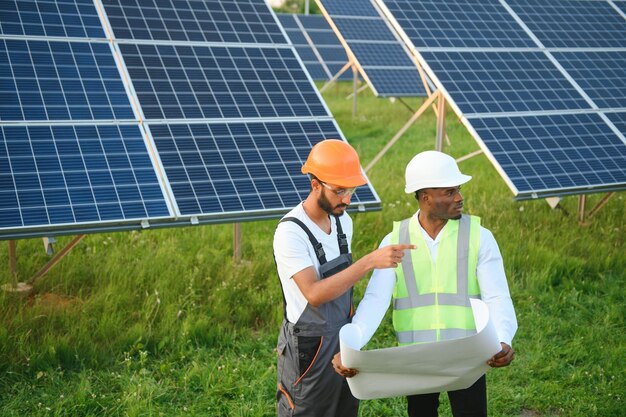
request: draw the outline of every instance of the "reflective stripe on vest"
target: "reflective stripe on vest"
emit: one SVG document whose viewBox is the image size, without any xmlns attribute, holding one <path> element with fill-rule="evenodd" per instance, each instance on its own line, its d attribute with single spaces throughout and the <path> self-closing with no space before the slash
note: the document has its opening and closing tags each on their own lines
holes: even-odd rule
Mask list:
<svg viewBox="0 0 626 417">
<path fill-rule="evenodd" d="M 404 344 L 454 339 L 476 334 L 471 307 L 470 298 L 480 298 L 477 281 L 474 271 L 470 276 L 469 265 L 470 256 L 476 259 L 472 266 L 477 262 L 477 241 L 475 236 L 473 250 L 470 255 L 470 238 L 473 221 L 475 225 L 475 233 L 478 233 L 479 218 L 464 215 L 458 222 L 456 253 L 456 271 L 455 276 L 445 276 L 444 279 L 456 279 L 456 293 L 442 292 L 438 289 L 423 288 L 420 294 L 412 256 L 404 256 L 401 264 L 396 270 L 398 280 L 402 280 L 406 288 L 407 297 L 398 297 L 395 290 L 393 303 L 394 311 L 394 325 L 398 342 Z M 420 232 L 417 218 L 411 218 L 394 225 L 392 236 L 392 243 L 411 243 L 410 223 L 414 222 L 419 236 L 414 236 L 414 239 L 423 239 Z M 398 329 L 396 325 L 400 315 L 406 317 L 407 313 L 415 316 L 410 320 L 412 329 Z M 444 229 L 442 239 L 455 238 L 451 231 Z M 432 262 L 430 281 L 435 277 L 436 261 Z M 474 294 L 468 289 L 470 278 L 473 282 Z M 417 271 L 417 274 L 425 274 L 429 271 Z M 446 248 L 440 246 L 440 252 Z M 426 254 L 430 260 L 430 253 Z M 422 250 L 426 247 L 424 242 Z"/>
</svg>

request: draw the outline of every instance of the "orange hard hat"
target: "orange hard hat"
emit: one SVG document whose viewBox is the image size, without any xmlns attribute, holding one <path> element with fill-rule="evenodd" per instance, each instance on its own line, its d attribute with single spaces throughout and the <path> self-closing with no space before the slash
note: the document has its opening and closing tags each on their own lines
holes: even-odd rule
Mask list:
<svg viewBox="0 0 626 417">
<path fill-rule="evenodd" d="M 346 142 L 342 140 L 332 139 L 326 139 L 316 144 L 311 150 L 307 159 L 301 170 L 303 174 L 311 173 L 321 181 L 342 187 L 354 187 L 366 184 L 367 180 L 362 172 L 358 155 L 354 148 Z"/>
</svg>

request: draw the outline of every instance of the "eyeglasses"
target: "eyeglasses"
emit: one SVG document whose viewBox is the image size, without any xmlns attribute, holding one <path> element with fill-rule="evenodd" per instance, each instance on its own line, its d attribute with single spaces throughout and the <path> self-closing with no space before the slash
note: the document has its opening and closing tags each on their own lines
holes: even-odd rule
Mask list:
<svg viewBox="0 0 626 417">
<path fill-rule="evenodd" d="M 345 188 L 341 188 L 337 189 L 333 188 L 324 182 L 320 181 L 319 181 L 325 188 L 331 191 L 339 197 L 351 196 L 352 195 L 356 192 L 357 187 Z"/>
</svg>

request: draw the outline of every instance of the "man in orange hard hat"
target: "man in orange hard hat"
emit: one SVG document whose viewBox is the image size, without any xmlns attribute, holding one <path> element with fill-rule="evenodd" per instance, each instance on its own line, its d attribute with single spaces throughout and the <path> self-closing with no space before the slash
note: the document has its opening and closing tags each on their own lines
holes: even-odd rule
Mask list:
<svg viewBox="0 0 626 417">
<path fill-rule="evenodd" d="M 415 247 L 407 244 L 390 245 L 372 252 L 353 263 L 350 248 L 352 233 L 352 220 L 345 211 L 357 187 L 367 183 L 356 152 L 346 141 L 329 139 L 320 142 L 313 147 L 302 169 L 302 174 L 310 174 L 311 190 L 307 198 L 283 217 L 276 230 L 273 245 L 275 259 L 284 297 L 284 318 L 278 340 L 277 413 L 278 417 L 289 416 L 350 417 L 358 415 L 358 400 L 352 396 L 345 378 L 333 371 L 332 358 L 339 350 L 338 332 L 343 325 L 350 322 L 352 314 L 352 286 L 373 269 L 396 267 L 401 261 L 404 250 Z"/>
</svg>

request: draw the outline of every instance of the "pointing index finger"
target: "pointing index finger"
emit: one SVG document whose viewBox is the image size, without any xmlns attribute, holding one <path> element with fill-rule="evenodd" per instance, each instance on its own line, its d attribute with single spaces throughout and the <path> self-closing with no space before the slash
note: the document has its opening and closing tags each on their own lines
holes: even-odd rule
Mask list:
<svg viewBox="0 0 626 417">
<path fill-rule="evenodd" d="M 395 249 L 398 250 L 415 249 L 416 247 L 415 245 L 409 244 L 397 244 L 396 246 L 395 244 Z"/>
</svg>

